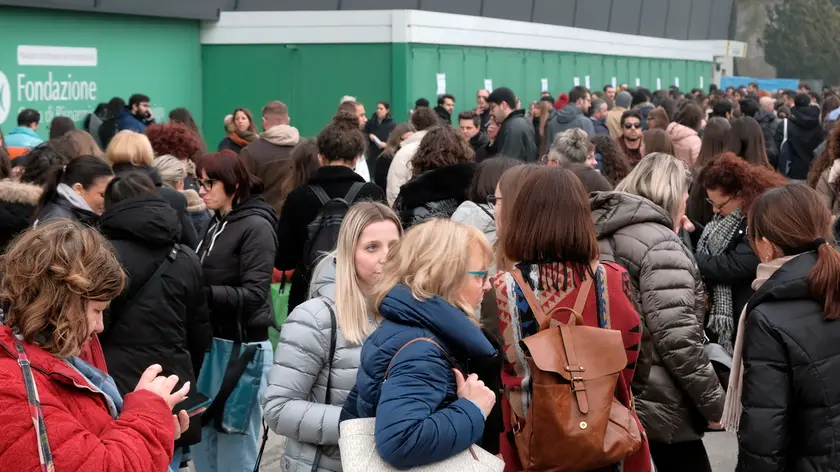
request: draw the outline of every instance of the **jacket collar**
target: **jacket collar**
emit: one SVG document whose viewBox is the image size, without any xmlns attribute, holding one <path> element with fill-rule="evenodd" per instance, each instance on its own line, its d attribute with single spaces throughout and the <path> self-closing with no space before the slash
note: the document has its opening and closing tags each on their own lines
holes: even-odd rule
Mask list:
<svg viewBox="0 0 840 472">
<path fill-rule="evenodd" d="M 482 333 L 478 326 L 466 314 L 437 296 L 420 301 L 415 298 L 409 288 L 404 285 L 397 285 L 386 296 L 379 308 L 382 316 L 386 319 L 399 324 L 419 327 L 431 331 L 443 341 L 448 349 L 457 351 L 468 357 L 489 357 L 495 354 L 495 349 Z"/>
<path fill-rule="evenodd" d="M 359 175 L 352 169 L 343 165 L 337 165 L 333 166 L 321 166 L 310 179 L 308 184 L 313 185 L 317 185 L 335 182 L 353 181 L 354 182 L 365 182 L 364 178 Z"/>
<path fill-rule="evenodd" d="M 747 306 L 747 313 L 763 302 L 790 300 L 813 299 L 809 287 L 808 276 L 817 261 L 817 252 L 811 251 L 802 254 L 788 261 L 777 270 L 756 292 L 750 299 Z"/>
<path fill-rule="evenodd" d="M 24 134 L 34 138 L 38 137 L 37 133 L 33 130 L 31 128 L 22 126 L 18 126 L 11 131 L 10 134 Z"/>
<path fill-rule="evenodd" d="M 524 109 L 519 109 L 512 111 L 505 119 L 502 124 L 503 125 L 510 121 L 512 121 L 517 118 L 523 118 L 524 120 L 526 113 Z"/>
</svg>

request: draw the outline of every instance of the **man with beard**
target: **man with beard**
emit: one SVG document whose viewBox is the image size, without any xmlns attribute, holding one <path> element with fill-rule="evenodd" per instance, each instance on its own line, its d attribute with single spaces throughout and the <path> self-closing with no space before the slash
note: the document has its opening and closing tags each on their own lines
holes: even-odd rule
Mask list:
<svg viewBox="0 0 840 472">
<path fill-rule="evenodd" d="M 466 111 L 459 114 L 459 126 L 460 130 L 464 136 L 469 142 L 475 153 L 475 162 L 480 163 L 488 157 L 489 136 L 481 129 L 481 117 L 473 111 Z"/>
<path fill-rule="evenodd" d="M 638 164 L 645 155 L 644 151 L 643 134 L 642 125 L 643 127 L 643 118 L 642 113 L 638 110 L 631 110 L 625 112 L 622 116 L 620 122 L 622 130 L 622 136 L 617 139 L 617 143 L 628 158 L 629 162 L 633 168 Z"/>
<path fill-rule="evenodd" d="M 117 131 L 129 130 L 138 133 L 143 133 L 148 125 L 154 122 L 149 102 L 151 98 L 142 94 L 135 94 L 130 97 L 128 105 L 122 110 L 117 118 Z"/>
<path fill-rule="evenodd" d="M 524 162 L 537 162 L 537 146 L 534 126 L 525 117 L 525 110 L 519 108 L 519 101 L 513 91 L 508 88 L 502 87 L 493 91 L 487 99 L 493 123 L 498 126 L 494 137 L 492 133 L 488 133 L 493 141 L 489 148 L 490 155 L 500 154 L 506 157 L 518 159 Z"/>
</svg>

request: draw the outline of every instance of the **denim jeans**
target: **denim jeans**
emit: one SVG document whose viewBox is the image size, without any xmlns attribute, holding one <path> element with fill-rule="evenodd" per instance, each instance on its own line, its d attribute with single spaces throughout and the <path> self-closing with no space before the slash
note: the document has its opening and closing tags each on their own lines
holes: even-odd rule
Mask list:
<svg viewBox="0 0 840 472">
<path fill-rule="evenodd" d="M 226 434 L 218 431 L 211 425 L 202 428 L 202 441 L 198 444 L 190 447 L 191 455 L 197 472 L 252 472 L 254 468 L 259 446 L 258 442 L 262 428 L 262 415 L 259 400 L 262 396 L 267 385 L 267 375 L 273 361 L 271 341 L 259 342 L 260 349 L 265 350 L 263 357 L 263 370 L 256 407 L 252 409 L 247 428 L 247 434 Z M 200 375 L 205 375 L 204 369 Z"/>
</svg>

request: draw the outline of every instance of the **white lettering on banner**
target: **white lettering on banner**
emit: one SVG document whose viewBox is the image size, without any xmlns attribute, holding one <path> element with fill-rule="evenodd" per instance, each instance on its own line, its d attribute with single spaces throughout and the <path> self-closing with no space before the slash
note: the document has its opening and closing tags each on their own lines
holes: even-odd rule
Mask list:
<svg viewBox="0 0 840 472">
<path fill-rule="evenodd" d="M 11 86 L 6 76 L 3 72 L 0 72 L 0 124 L 4 123 L 6 119 L 9 115 L 11 110 Z"/>
<path fill-rule="evenodd" d="M 53 72 L 49 71 L 47 81 L 38 81 L 26 80 L 26 74 L 17 74 L 17 96 L 19 102 L 26 101 L 30 102 L 49 101 L 93 101 L 97 100 L 97 85 L 95 81 L 72 81 L 72 74 L 67 74 L 67 80 L 53 80 Z"/>
</svg>

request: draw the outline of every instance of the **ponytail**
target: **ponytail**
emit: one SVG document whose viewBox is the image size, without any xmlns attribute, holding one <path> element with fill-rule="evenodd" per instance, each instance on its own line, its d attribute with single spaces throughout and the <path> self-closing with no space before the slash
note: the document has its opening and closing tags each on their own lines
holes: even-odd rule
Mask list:
<svg viewBox="0 0 840 472">
<path fill-rule="evenodd" d="M 840 252 L 829 242 L 817 240 L 817 261 L 808 276 L 808 280 L 811 294 L 814 298 L 823 302 L 824 318 L 828 320 L 840 319 Z"/>
<path fill-rule="evenodd" d="M 114 176 L 111 167 L 102 159 L 94 156 L 86 155 L 74 158 L 65 165 L 55 166 L 49 171 L 52 172 L 44 185 L 44 191 L 39 202 L 39 211 L 46 205 L 54 200 L 58 193 L 58 188 L 61 183 L 71 186 L 77 183 L 82 185 L 83 188 L 88 189 L 100 178 Z"/>
<path fill-rule="evenodd" d="M 36 215 L 40 213 L 40 210 L 55 199 L 58 193 L 58 187 L 64 178 L 66 170 L 66 165 L 59 166 L 54 166 L 47 171 L 47 176 L 44 180 L 43 189 L 38 205 L 39 209 L 36 213 Z"/>
</svg>

